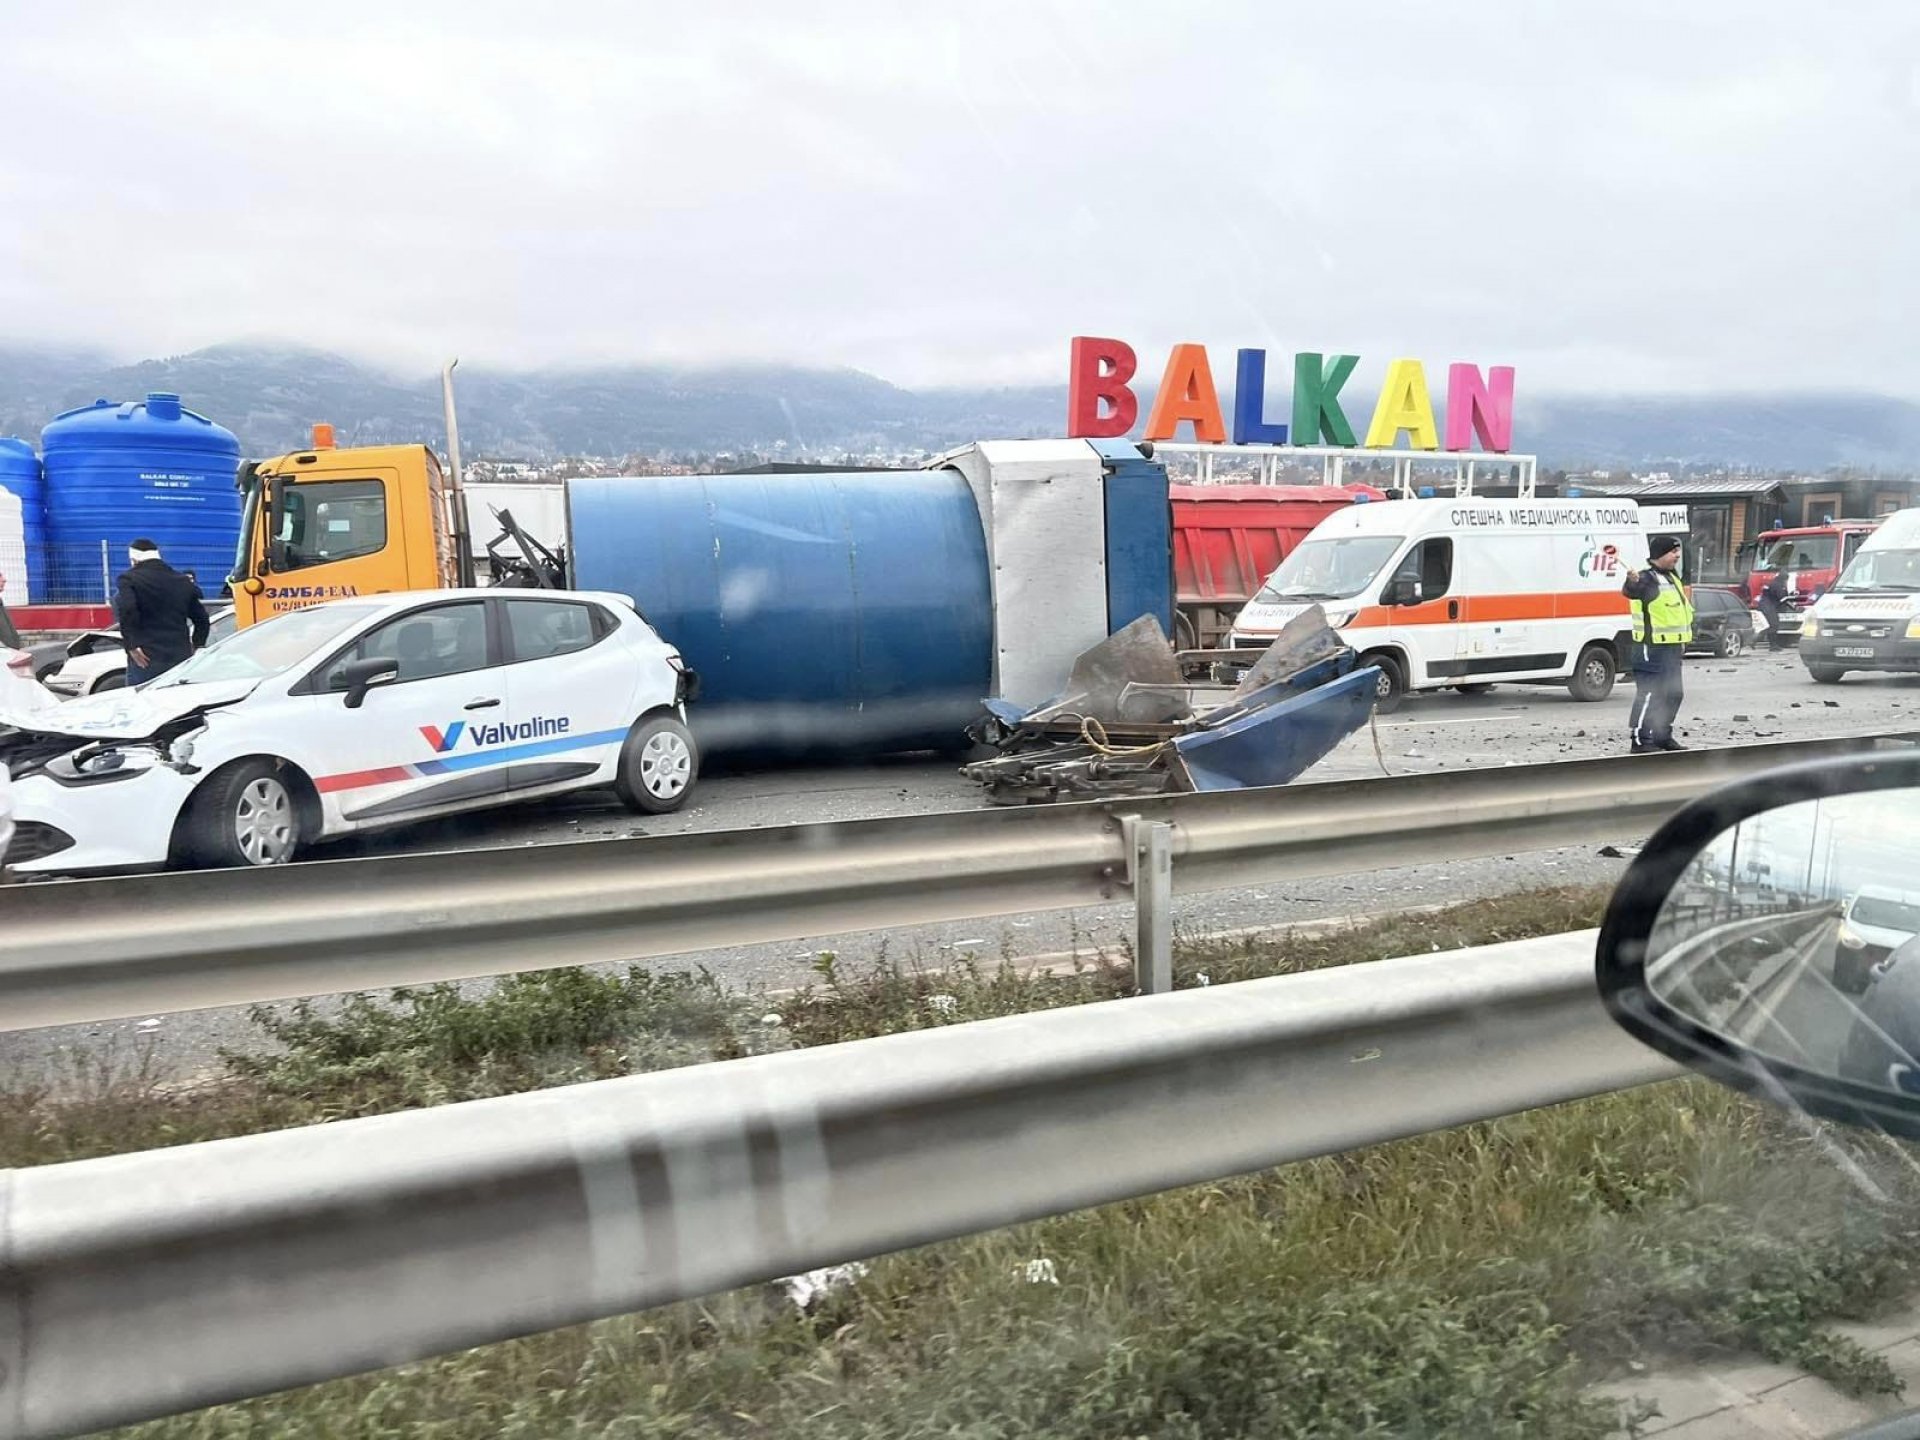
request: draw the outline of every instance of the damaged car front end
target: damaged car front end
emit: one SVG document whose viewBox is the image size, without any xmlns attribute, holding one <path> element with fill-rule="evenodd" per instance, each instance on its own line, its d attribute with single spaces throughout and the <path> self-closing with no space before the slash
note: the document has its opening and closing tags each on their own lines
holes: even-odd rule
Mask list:
<svg viewBox="0 0 1920 1440">
<path fill-rule="evenodd" d="M 233 687 L 192 687 L 202 693 L 121 691 L 73 703 L 50 712 L 0 712 L 0 760 L 12 784 L 16 824 L 3 863 L 17 875 L 152 868 L 168 862 L 178 817 L 192 795 L 200 772 L 193 758 L 212 711 L 245 695 Z"/>
</svg>

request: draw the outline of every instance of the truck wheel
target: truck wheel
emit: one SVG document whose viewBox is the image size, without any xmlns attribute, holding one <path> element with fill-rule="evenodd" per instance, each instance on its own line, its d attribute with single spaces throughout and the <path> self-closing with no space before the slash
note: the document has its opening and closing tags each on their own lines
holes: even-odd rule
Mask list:
<svg viewBox="0 0 1920 1440">
<path fill-rule="evenodd" d="M 1597 702 L 1607 698 L 1614 686 L 1617 673 L 1616 657 L 1611 647 L 1600 643 L 1588 644 L 1580 653 L 1568 684 L 1569 693 L 1577 700 L 1584 702 Z"/>
<path fill-rule="evenodd" d="M 295 859 L 302 845 L 298 809 L 292 789 L 275 761 L 253 758 L 212 776 L 193 797 L 184 835 L 184 850 L 193 864 L 211 867 L 257 867 L 288 863 Z"/>
<path fill-rule="evenodd" d="M 647 814 L 666 814 L 680 809 L 692 791 L 698 774 L 698 749 L 690 730 L 674 716 L 662 714 L 645 717 L 634 725 L 623 745 L 614 786 L 618 798 L 628 809 Z"/>
<path fill-rule="evenodd" d="M 1374 665 L 1378 673 L 1375 711 L 1380 714 L 1390 713 L 1397 709 L 1403 701 L 1407 687 L 1406 670 L 1398 658 L 1389 652 L 1375 651 L 1362 656 L 1361 663 Z"/>
<path fill-rule="evenodd" d="M 1192 617 L 1184 612 L 1176 612 L 1174 627 L 1174 643 L 1176 650 L 1196 650 L 1201 648 L 1197 627 Z"/>
<path fill-rule="evenodd" d="M 1809 662 L 1808 667 L 1809 673 L 1815 682 L 1825 684 L 1834 684 L 1840 682 L 1847 672 L 1844 668 L 1834 665 Z"/>
</svg>

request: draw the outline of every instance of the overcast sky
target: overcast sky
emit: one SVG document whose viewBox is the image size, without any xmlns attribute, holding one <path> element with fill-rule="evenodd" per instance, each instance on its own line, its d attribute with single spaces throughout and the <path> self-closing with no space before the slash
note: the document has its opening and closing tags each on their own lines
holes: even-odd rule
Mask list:
<svg viewBox="0 0 1920 1440">
<path fill-rule="evenodd" d="M 471 365 L 766 359 L 855 366 L 905 384 L 1062 381 L 1071 334 L 1119 335 L 1157 372 L 1171 341 L 1204 340 L 1226 372 L 1235 346 L 1356 351 L 1374 382 L 1390 356 L 1516 364 L 1523 391 L 1839 387 L 1920 394 L 1920 7 L 1908 0 L 1413 4 L 1153 3 L 706 0 L 705 4 L 485 3 L 74 5 L 0 1 L 0 340 L 70 340 L 142 357 L 238 338 L 284 338 L 418 370 L 456 351 Z"/>
</svg>

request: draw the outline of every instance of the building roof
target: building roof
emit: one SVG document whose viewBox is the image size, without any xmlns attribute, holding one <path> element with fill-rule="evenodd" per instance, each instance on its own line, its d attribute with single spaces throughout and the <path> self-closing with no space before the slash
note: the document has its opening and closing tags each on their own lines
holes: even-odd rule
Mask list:
<svg viewBox="0 0 1920 1440">
<path fill-rule="evenodd" d="M 1569 478 L 1568 487 L 1592 494 L 1640 499 L 1677 499 L 1750 496 L 1764 494 L 1782 487 L 1778 478 L 1728 476 L 1656 481 L 1576 480 Z"/>
</svg>

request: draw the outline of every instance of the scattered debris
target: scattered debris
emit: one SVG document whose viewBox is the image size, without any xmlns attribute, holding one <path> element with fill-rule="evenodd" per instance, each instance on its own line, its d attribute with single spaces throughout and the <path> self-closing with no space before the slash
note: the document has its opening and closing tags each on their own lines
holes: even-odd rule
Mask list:
<svg viewBox="0 0 1920 1440">
<path fill-rule="evenodd" d="M 161 1028 L 163 1022 L 158 1018 L 150 1017 L 137 1023 L 134 1028 L 138 1033 L 151 1033 Z"/>
<path fill-rule="evenodd" d="M 809 1271 L 774 1281 L 800 1311 L 807 1312 L 824 1297 L 865 1277 L 870 1269 L 865 1263 L 858 1261 Z"/>
<path fill-rule="evenodd" d="M 929 1008 L 939 1013 L 946 1014 L 953 1013 L 957 1007 L 957 998 L 950 994 L 933 994 L 926 998 L 926 1003 Z"/>
<path fill-rule="evenodd" d="M 779 1013 L 771 1012 L 760 1017 L 760 1024 L 769 1027 L 778 1027 L 784 1024 L 783 1018 Z"/>
<path fill-rule="evenodd" d="M 1050 1259 L 1038 1258 L 1027 1262 L 1016 1270 L 1030 1284 L 1049 1284 L 1057 1286 L 1059 1282 L 1055 1262 Z"/>
</svg>

